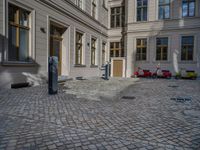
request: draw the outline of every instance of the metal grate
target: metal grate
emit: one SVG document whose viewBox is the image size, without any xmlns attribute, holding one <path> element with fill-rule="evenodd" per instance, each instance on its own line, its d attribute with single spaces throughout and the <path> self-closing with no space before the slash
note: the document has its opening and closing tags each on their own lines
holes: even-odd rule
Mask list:
<svg viewBox="0 0 200 150">
<path fill-rule="evenodd" d="M 169 85 L 168 87 L 174 88 L 178 88 L 180 86 L 174 85 Z"/>
<path fill-rule="evenodd" d="M 131 96 L 123 96 L 122 99 L 135 99 L 137 97 Z"/>
</svg>

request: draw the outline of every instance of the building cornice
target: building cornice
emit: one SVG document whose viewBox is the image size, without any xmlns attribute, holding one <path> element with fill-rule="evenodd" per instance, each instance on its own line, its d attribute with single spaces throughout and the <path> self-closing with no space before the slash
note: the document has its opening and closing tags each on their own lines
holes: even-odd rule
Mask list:
<svg viewBox="0 0 200 150">
<path fill-rule="evenodd" d="M 158 29 L 144 30 L 128 30 L 127 33 L 133 33 L 148 32 L 158 32 L 163 31 L 164 32 L 171 31 L 186 30 L 199 30 L 200 28 L 200 27 L 186 27 L 182 28 L 168 28 L 164 29 L 162 28 Z"/>
<path fill-rule="evenodd" d="M 38 2 L 44 5 L 48 6 L 52 8 L 59 13 L 63 15 L 63 14 L 67 16 L 67 17 L 84 25 L 85 26 L 90 28 L 106 37 L 108 37 L 107 33 L 104 33 L 101 28 L 102 28 L 107 31 L 109 29 L 106 27 L 101 23 L 95 19 L 87 13 L 80 9 L 75 6 L 76 5 L 71 2 L 72 1 L 66 0 L 62 0 L 63 2 L 68 4 L 81 13 L 86 16 L 86 17 L 91 19 L 91 21 L 95 22 L 99 27 L 98 29 L 96 26 L 92 25 L 87 22 L 82 18 L 78 16 L 77 16 L 65 8 L 59 5 L 54 1 L 50 0 L 35 0 Z"/>
</svg>

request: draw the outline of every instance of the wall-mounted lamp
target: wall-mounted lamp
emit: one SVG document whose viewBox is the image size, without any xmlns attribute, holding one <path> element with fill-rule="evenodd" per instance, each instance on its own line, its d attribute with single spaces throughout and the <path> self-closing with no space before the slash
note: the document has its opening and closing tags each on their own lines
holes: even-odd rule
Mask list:
<svg viewBox="0 0 200 150">
<path fill-rule="evenodd" d="M 45 28 L 41 27 L 40 30 L 42 33 L 46 33 Z"/>
<path fill-rule="evenodd" d="M 90 43 L 87 43 L 88 48 L 90 45 Z"/>
</svg>

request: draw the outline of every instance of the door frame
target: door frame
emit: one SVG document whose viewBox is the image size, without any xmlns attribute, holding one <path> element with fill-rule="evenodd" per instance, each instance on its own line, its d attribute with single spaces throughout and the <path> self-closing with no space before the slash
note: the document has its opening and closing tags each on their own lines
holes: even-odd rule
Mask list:
<svg viewBox="0 0 200 150">
<path fill-rule="evenodd" d="M 50 35 L 50 43 L 51 41 L 51 40 L 55 40 L 60 42 L 59 49 L 59 53 L 60 59 L 58 63 L 58 69 L 59 67 L 58 72 L 59 77 L 61 74 L 62 76 L 62 42 L 63 38 L 52 35 Z M 50 56 L 52 51 L 53 52 L 51 45 L 51 42 L 50 45 Z"/>
<path fill-rule="evenodd" d="M 48 15 L 47 16 L 47 23 L 46 30 L 43 32 L 47 33 L 46 35 L 47 39 L 46 44 L 47 52 L 46 50 L 47 57 L 46 62 L 47 66 L 46 68 L 46 72 L 48 72 L 48 58 L 50 55 L 50 39 L 51 41 L 50 30 L 51 22 L 55 23 L 65 28 L 67 28 L 62 36 L 63 39 L 62 44 L 62 64 L 61 66 L 62 70 L 61 75 L 65 75 L 68 76 L 70 72 L 70 63 L 71 59 L 70 54 L 71 56 L 70 47 L 70 33 L 71 29 L 70 25 L 66 23 L 68 21 L 59 20 L 52 16 Z"/>
</svg>

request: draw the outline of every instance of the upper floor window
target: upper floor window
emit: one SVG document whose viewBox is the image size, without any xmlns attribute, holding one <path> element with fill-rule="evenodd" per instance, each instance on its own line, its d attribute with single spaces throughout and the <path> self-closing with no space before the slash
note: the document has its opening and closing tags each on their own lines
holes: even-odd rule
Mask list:
<svg viewBox="0 0 200 150">
<path fill-rule="evenodd" d="M 29 39 L 30 25 L 29 21 L 30 17 L 30 12 L 26 10 L 11 4 L 9 4 L 9 17 L 8 22 L 9 20 L 9 27 L 8 25 L 9 31 L 9 43 L 8 56 L 8 60 L 11 61 L 21 61 L 23 62 L 30 61 L 29 58 Z"/>
<path fill-rule="evenodd" d="M 96 0 L 92 0 L 92 17 L 96 18 L 96 8 L 97 4 L 96 6 Z"/>
<path fill-rule="evenodd" d="M 136 49 L 136 60 L 142 61 L 146 60 L 147 52 L 147 39 L 137 39 L 136 42 L 137 42 Z"/>
<path fill-rule="evenodd" d="M 159 19 L 169 19 L 170 17 L 170 0 L 159 0 Z"/>
<path fill-rule="evenodd" d="M 111 8 L 111 28 L 122 27 L 124 26 L 124 8 L 122 7 L 114 7 L 116 8 Z"/>
<path fill-rule="evenodd" d="M 75 0 L 75 4 L 80 8 L 82 9 L 82 0 Z"/>
<path fill-rule="evenodd" d="M 82 57 L 83 45 L 83 41 L 82 43 L 83 39 L 83 34 L 78 32 L 76 32 L 76 51 L 75 56 L 76 54 L 75 59 L 76 66 L 77 65 L 82 65 Z"/>
<path fill-rule="evenodd" d="M 166 37 L 162 38 L 157 38 L 156 43 L 157 46 L 156 51 L 156 60 L 159 60 L 157 61 L 162 60 L 167 60 L 168 58 L 167 59 L 168 55 L 168 38 Z"/>
<path fill-rule="evenodd" d="M 96 63 L 96 40 L 97 39 L 93 38 L 91 40 L 91 65 L 95 65 Z"/>
<path fill-rule="evenodd" d="M 147 12 L 148 4 L 148 0 L 137 0 L 137 21 L 147 21 Z"/>
<path fill-rule="evenodd" d="M 185 17 L 190 17 L 195 16 L 195 0 L 182 0 L 182 16 Z"/>
<path fill-rule="evenodd" d="M 182 39 L 181 54 L 181 60 L 185 61 L 189 60 L 193 60 L 194 43 L 194 36 L 183 36 Z"/>
<path fill-rule="evenodd" d="M 121 42 L 111 42 L 110 45 L 110 57 L 124 57 L 124 53 L 122 47 Z"/>
</svg>

